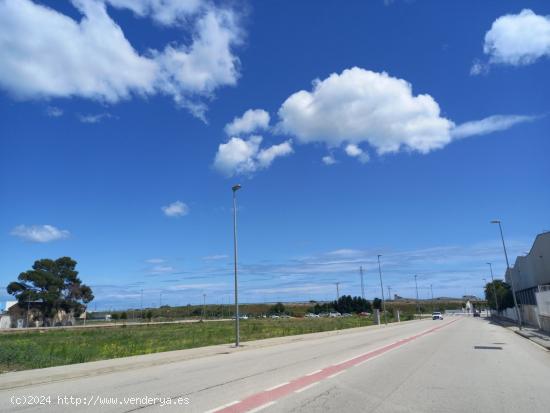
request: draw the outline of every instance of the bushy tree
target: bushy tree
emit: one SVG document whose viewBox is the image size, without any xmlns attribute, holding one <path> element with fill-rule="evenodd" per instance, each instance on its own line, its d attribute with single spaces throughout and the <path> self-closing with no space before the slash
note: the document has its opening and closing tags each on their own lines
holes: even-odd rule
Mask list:
<svg viewBox="0 0 550 413">
<path fill-rule="evenodd" d="M 33 302 L 33 306 L 39 306 L 44 318 L 52 318 L 60 310 L 79 316 L 86 308 L 85 304 L 91 302 L 94 297 L 91 288 L 83 283 L 78 276 L 78 271 L 75 270 L 77 262 L 69 257 L 63 257 L 55 260 L 49 259 L 36 260 L 31 269 L 18 275 L 18 281 L 11 282 L 7 287 L 8 294 L 14 295 L 20 307 L 25 308 L 28 302 Z"/>
<path fill-rule="evenodd" d="M 382 308 L 382 301 L 381 299 L 376 297 L 376 298 L 373 299 L 372 307 L 375 309 L 381 310 Z"/>
<path fill-rule="evenodd" d="M 485 297 L 487 301 L 489 306 L 493 309 L 497 309 L 497 304 L 495 300 L 495 289 L 498 303 L 498 309 L 502 310 L 506 308 L 513 308 L 514 306 L 513 297 L 511 287 L 509 284 L 501 280 L 493 280 L 495 281 L 486 284 L 485 289 Z"/>
<path fill-rule="evenodd" d="M 278 302 L 270 308 L 269 313 L 272 314 L 281 314 L 285 312 L 285 306 L 280 302 Z"/>
</svg>

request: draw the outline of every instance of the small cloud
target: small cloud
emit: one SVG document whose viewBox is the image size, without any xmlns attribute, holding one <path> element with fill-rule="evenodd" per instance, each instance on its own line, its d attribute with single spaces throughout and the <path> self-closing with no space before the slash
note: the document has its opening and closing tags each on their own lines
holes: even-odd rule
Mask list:
<svg viewBox="0 0 550 413">
<path fill-rule="evenodd" d="M 327 155 L 323 157 L 322 158 L 322 162 L 326 165 L 333 165 L 337 163 L 336 159 L 332 156 L 334 155 Z"/>
<path fill-rule="evenodd" d="M 228 258 L 228 255 L 224 254 L 219 254 L 217 255 L 213 255 L 202 257 L 202 260 L 209 261 L 223 260 Z"/>
<path fill-rule="evenodd" d="M 155 264 L 160 264 L 165 262 L 165 260 L 164 259 L 156 258 L 146 259 L 146 263 Z"/>
<path fill-rule="evenodd" d="M 39 243 L 45 243 L 70 237 L 70 232 L 66 230 L 61 230 L 51 225 L 34 225 L 32 226 L 20 225 L 11 230 L 11 235 L 18 237 L 27 241 Z"/>
<path fill-rule="evenodd" d="M 184 216 L 188 214 L 190 210 L 188 206 L 184 203 L 180 201 L 176 201 L 166 206 L 161 207 L 162 210 L 166 216 L 173 217 L 177 217 Z"/>
<path fill-rule="evenodd" d="M 470 75 L 475 76 L 481 75 L 485 75 L 489 73 L 489 64 L 483 62 L 478 59 L 475 59 L 470 70 Z"/>
<path fill-rule="evenodd" d="M 225 175 L 229 177 L 240 174 L 250 174 L 261 169 L 267 169 L 277 157 L 285 156 L 293 153 L 292 141 L 288 140 L 284 142 L 264 149 L 259 149 L 263 139 L 261 136 L 253 136 L 246 140 L 236 137 L 231 138 L 227 143 L 220 144 L 214 160 L 214 168 Z"/>
<path fill-rule="evenodd" d="M 47 116 L 56 118 L 62 116 L 64 112 L 63 111 L 61 108 L 53 106 L 48 106 L 46 110 L 46 112 Z"/>
<path fill-rule="evenodd" d="M 166 274 L 174 272 L 174 267 L 166 265 L 154 265 L 149 272 L 150 275 L 159 275 Z"/>
<path fill-rule="evenodd" d="M 356 145 L 354 144 L 349 144 L 345 147 L 345 151 L 348 156 L 357 158 L 361 163 L 367 163 L 370 159 L 369 155 Z"/>
<path fill-rule="evenodd" d="M 538 116 L 516 115 L 494 115 L 480 120 L 466 122 L 456 126 L 451 131 L 451 136 L 455 139 L 460 139 L 472 136 L 487 134 L 508 129 L 517 124 L 534 121 L 540 117 Z"/>
<path fill-rule="evenodd" d="M 100 114 L 89 114 L 83 115 L 79 114 L 78 117 L 79 121 L 83 123 L 93 124 L 98 123 L 104 120 L 105 119 L 109 119 L 113 117 L 111 114 L 107 113 L 102 113 Z"/>
<path fill-rule="evenodd" d="M 268 128 L 270 120 L 270 116 L 269 113 L 261 109 L 249 109 L 244 113 L 242 117 L 235 117 L 232 122 L 225 126 L 225 132 L 232 137 L 234 135 L 249 134 L 258 130 L 264 130 Z"/>
</svg>

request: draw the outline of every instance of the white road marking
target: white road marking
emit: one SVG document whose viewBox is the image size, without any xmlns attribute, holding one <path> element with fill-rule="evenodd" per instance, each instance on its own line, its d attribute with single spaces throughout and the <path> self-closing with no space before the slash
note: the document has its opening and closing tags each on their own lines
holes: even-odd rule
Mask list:
<svg viewBox="0 0 550 413">
<path fill-rule="evenodd" d="M 281 383 L 272 387 L 266 389 L 265 391 L 271 391 L 286 385 L 290 383 L 288 382 L 284 382 L 282 383 Z"/>
<path fill-rule="evenodd" d="M 327 377 L 327 379 L 330 379 L 335 377 L 345 372 L 347 370 L 342 370 L 342 371 L 335 373 Z"/>
<path fill-rule="evenodd" d="M 275 404 L 276 403 L 274 400 L 263 405 L 257 407 L 248 411 L 247 413 L 254 413 L 264 409 Z"/>
<path fill-rule="evenodd" d="M 218 411 L 236 404 L 240 403 L 240 401 L 239 400 L 229 403 L 225 404 L 216 408 L 209 410 L 203 413 L 213 413 Z"/>
<path fill-rule="evenodd" d="M 316 374 L 322 372 L 321 368 L 320 370 L 317 370 L 312 372 L 308 374 L 305 375 L 307 376 L 311 376 Z"/>
<path fill-rule="evenodd" d="M 321 382 L 314 382 L 309 385 L 304 387 L 294 391 L 296 392 L 294 393 L 300 393 L 309 389 L 320 383 Z"/>
</svg>

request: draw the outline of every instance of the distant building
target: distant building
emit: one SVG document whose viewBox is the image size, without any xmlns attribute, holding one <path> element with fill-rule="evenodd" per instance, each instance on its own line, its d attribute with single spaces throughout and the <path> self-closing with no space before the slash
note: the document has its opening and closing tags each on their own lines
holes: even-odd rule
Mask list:
<svg viewBox="0 0 550 413">
<path fill-rule="evenodd" d="M 479 301 L 481 300 L 477 297 L 473 295 L 463 295 L 462 298 L 463 300 L 468 301 Z"/>
</svg>

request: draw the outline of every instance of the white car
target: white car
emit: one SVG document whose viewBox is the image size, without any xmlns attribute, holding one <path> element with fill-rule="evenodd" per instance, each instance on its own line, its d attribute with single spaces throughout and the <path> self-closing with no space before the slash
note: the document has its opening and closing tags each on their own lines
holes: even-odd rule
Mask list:
<svg viewBox="0 0 550 413">
<path fill-rule="evenodd" d="M 432 315 L 432 320 L 443 320 L 443 314 L 442 316 L 441 312 L 433 312 Z"/>
</svg>

